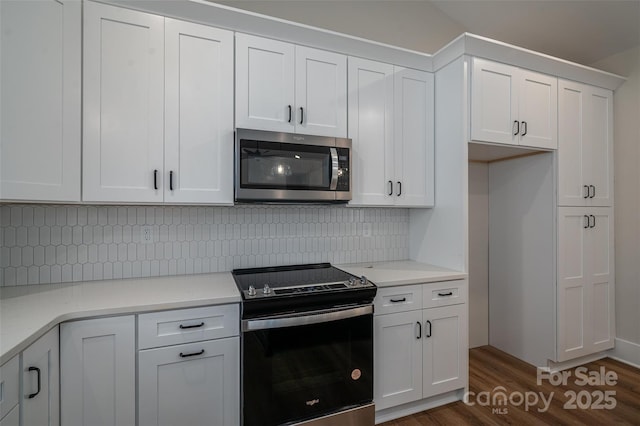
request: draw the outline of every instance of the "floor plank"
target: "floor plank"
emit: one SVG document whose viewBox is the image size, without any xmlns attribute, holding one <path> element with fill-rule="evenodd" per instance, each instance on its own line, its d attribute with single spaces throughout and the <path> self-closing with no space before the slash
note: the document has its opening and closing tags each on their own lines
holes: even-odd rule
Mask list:
<svg viewBox="0 0 640 426">
<path fill-rule="evenodd" d="M 469 390 L 477 397 L 469 399 L 476 405 L 468 405 L 462 402 L 453 403 L 382 424 L 382 426 L 467 425 L 636 425 L 640 425 L 640 370 L 620 362 L 607 358 L 584 365 L 587 370 L 567 370 L 571 375 L 567 378 L 566 384 L 552 385 L 549 380 L 542 380 L 538 386 L 536 368 L 493 347 L 485 346 L 470 350 L 469 363 Z M 581 384 L 579 375 L 600 373 L 603 367 L 605 372 L 613 371 L 618 377 L 615 385 Z M 480 403 L 479 395 L 482 391 L 494 397 L 503 388 L 503 393 L 514 398 L 505 405 Z M 538 398 L 538 404 L 528 406 L 518 404 L 520 395 L 529 395 L 530 401 L 534 402 L 534 393 Z M 609 404 L 606 400 L 601 401 L 602 409 L 596 409 L 594 404 L 604 396 L 606 391 L 611 392 Z M 568 409 L 571 405 L 573 394 L 578 397 L 574 409 Z M 541 395 L 549 402 L 547 409 L 541 399 Z M 495 409 L 503 409 L 500 413 Z"/>
</svg>

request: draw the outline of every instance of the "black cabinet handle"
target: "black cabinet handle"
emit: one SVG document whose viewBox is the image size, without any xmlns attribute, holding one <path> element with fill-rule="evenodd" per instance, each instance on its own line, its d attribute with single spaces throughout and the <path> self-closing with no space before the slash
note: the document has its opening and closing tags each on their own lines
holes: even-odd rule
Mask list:
<svg viewBox="0 0 640 426">
<path fill-rule="evenodd" d="M 593 191 L 591 192 L 590 190 L 590 194 L 589 198 L 594 198 L 596 194 L 596 187 L 593 185 L 589 185 L 591 191 L 591 188 Z"/>
<path fill-rule="evenodd" d="M 402 192 L 402 184 L 399 180 L 397 183 L 399 188 L 397 195 L 397 196 L 401 196 Z"/>
<path fill-rule="evenodd" d="M 290 105 L 288 105 L 288 122 L 291 123 L 292 117 L 292 106 Z"/>
<path fill-rule="evenodd" d="M 301 115 L 300 122 L 299 124 L 303 124 L 304 120 L 304 111 L 303 107 L 300 107 L 300 111 Z"/>
<path fill-rule="evenodd" d="M 428 326 L 428 331 L 425 335 L 426 338 L 430 338 L 432 335 L 432 325 L 430 321 L 428 319 L 425 323 L 425 328 L 427 324 Z"/>
<path fill-rule="evenodd" d="M 444 297 L 447 296 L 452 296 L 453 294 L 453 292 L 449 291 L 451 292 L 443 293 L 438 293 L 438 296 Z"/>
<path fill-rule="evenodd" d="M 590 186 L 588 185 L 583 185 L 583 186 L 585 190 L 585 195 L 582 197 L 586 199 L 590 197 Z"/>
<path fill-rule="evenodd" d="M 169 182 L 170 190 L 172 191 L 174 190 L 173 185 L 173 171 L 170 171 L 169 176 Z"/>
<path fill-rule="evenodd" d="M 41 389 L 41 372 L 39 368 L 37 367 L 33 367 L 33 366 L 28 368 L 28 371 L 35 371 L 37 374 L 37 391 L 28 395 L 28 399 L 32 399 L 38 395 L 40 393 Z"/>
<path fill-rule="evenodd" d="M 520 126 L 519 121 L 515 120 L 514 123 L 516 129 L 513 135 L 518 135 L 520 130 Z"/>
<path fill-rule="evenodd" d="M 198 328 L 204 326 L 205 323 L 203 322 L 198 323 L 200 324 L 186 325 L 180 324 L 179 327 L 181 329 L 187 329 Z"/>
<path fill-rule="evenodd" d="M 406 297 L 404 297 L 400 299 L 390 299 L 390 302 L 395 303 L 405 302 L 406 301 Z"/>
<path fill-rule="evenodd" d="M 582 227 L 585 229 L 589 228 L 590 226 L 590 220 L 588 215 L 584 215 L 584 217 L 586 220 L 586 222 L 584 226 Z"/>
<path fill-rule="evenodd" d="M 416 338 L 419 339 L 422 337 L 422 326 L 420 321 L 417 321 L 416 323 L 418 326 L 418 334 Z"/>
<path fill-rule="evenodd" d="M 205 350 L 203 349 L 198 352 L 189 353 L 185 353 L 187 354 L 181 352 L 179 355 L 180 357 L 184 358 L 201 355 L 204 354 Z"/>
<path fill-rule="evenodd" d="M 527 123 L 526 121 L 522 121 L 523 128 L 523 132 L 521 136 L 525 136 L 527 133 Z"/>
<path fill-rule="evenodd" d="M 390 179 L 388 182 L 390 186 L 389 188 L 389 192 L 388 194 L 389 196 L 393 195 L 393 183 Z"/>
<path fill-rule="evenodd" d="M 154 171 L 154 189 L 157 190 L 158 190 L 158 184 L 157 179 L 158 171 L 156 168 Z"/>
<path fill-rule="evenodd" d="M 594 228 L 596 225 L 596 219 L 594 215 L 590 215 L 590 218 L 593 219 L 593 224 L 590 225 L 590 228 Z"/>
</svg>

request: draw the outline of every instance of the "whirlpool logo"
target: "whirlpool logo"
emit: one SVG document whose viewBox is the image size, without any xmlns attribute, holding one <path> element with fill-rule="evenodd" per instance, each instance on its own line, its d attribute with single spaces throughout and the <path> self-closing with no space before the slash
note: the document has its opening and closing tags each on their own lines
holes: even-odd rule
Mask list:
<svg viewBox="0 0 640 426">
<path fill-rule="evenodd" d="M 313 400 L 306 401 L 306 405 L 311 407 L 320 402 L 320 400 L 318 399 L 311 399 Z"/>
</svg>

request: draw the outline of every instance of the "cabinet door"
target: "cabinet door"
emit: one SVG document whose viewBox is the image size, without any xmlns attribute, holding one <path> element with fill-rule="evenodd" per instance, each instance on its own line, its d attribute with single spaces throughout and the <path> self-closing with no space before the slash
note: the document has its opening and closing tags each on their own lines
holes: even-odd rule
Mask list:
<svg viewBox="0 0 640 426">
<path fill-rule="evenodd" d="M 586 170 L 583 164 L 583 152 L 585 144 L 584 122 L 585 116 L 584 110 L 585 104 L 585 99 L 589 96 L 586 92 L 587 86 L 566 80 L 559 80 L 558 85 L 558 170 L 558 205 L 563 206 L 581 206 L 586 205 L 586 198 L 589 194 L 584 175 Z"/>
<path fill-rule="evenodd" d="M 518 68 L 477 58 L 473 58 L 471 81 L 471 140 L 517 145 L 519 141 L 518 104 Z"/>
<path fill-rule="evenodd" d="M 165 25 L 165 151 L 164 201 L 180 203 L 233 203 L 233 146 L 234 142 L 233 113 L 233 32 L 166 18 Z"/>
<path fill-rule="evenodd" d="M 4 417 L 0 420 L 0 426 L 20 426 L 19 419 L 20 406 L 18 405 L 17 405 Z"/>
<path fill-rule="evenodd" d="M 272 131 L 293 132 L 295 128 L 294 69 L 294 45 L 274 40 L 236 33 L 236 127 Z"/>
<path fill-rule="evenodd" d="M 585 208 L 568 207 L 559 209 L 558 220 L 558 274 L 558 361 L 563 361 L 613 348 L 615 331 L 614 300 L 613 217 L 610 208 Z"/>
<path fill-rule="evenodd" d="M 239 391 L 239 337 L 234 337 L 204 342 L 139 351 L 139 422 L 141 426 L 154 425 L 202 425 L 223 426 L 240 424 Z"/>
<path fill-rule="evenodd" d="M 590 197 L 586 202 L 591 206 L 613 206 L 613 104 L 612 91 L 593 87 L 589 87 L 585 96 L 584 115 L 584 146 L 582 162 L 584 173 L 584 184 L 592 185 Z"/>
<path fill-rule="evenodd" d="M 434 81 L 433 74 L 421 71 L 396 67 L 394 75 L 394 130 L 395 134 L 393 146 L 395 157 L 395 204 L 403 206 L 416 207 L 434 206 Z"/>
<path fill-rule="evenodd" d="M 347 137 L 347 56 L 301 46 L 295 46 L 295 84 L 296 109 L 295 120 L 296 132 L 306 134 L 325 136 Z"/>
<path fill-rule="evenodd" d="M 352 140 L 352 147 L 353 189 L 351 205 L 389 205 L 394 203 L 393 184 L 394 153 L 391 144 L 393 136 L 393 65 L 349 57 L 348 83 L 349 91 L 348 101 L 349 119 L 348 135 Z"/>
<path fill-rule="evenodd" d="M 84 15 L 83 148 L 83 201 L 126 202 L 162 202 L 164 142 L 164 17 L 91 2 L 85 2 Z"/>
<path fill-rule="evenodd" d="M 80 201 L 80 142 L 81 10 L 81 3 L 77 1 L 44 0 L 40 1 L 0 1 L 0 26 L 2 34 L 0 45 L 1 104 L 0 109 L 0 199 L 51 201 Z"/>
<path fill-rule="evenodd" d="M 57 326 L 22 352 L 22 388 L 23 394 L 21 399 L 22 421 L 22 426 L 55 426 L 60 424 L 59 371 L 59 332 Z"/>
<path fill-rule="evenodd" d="M 421 330 L 422 310 L 374 316 L 374 398 L 377 410 L 383 409 L 421 399 L 423 386 L 422 379 L 423 368 L 422 359 L 422 340 L 423 330 Z"/>
<path fill-rule="evenodd" d="M 468 378 L 468 346 L 466 304 L 427 309 L 423 311 L 424 321 L 424 348 L 423 359 L 424 383 L 423 398 L 447 392 L 467 386 Z"/>
<path fill-rule="evenodd" d="M 588 212 L 591 222 L 588 231 L 588 245 L 585 251 L 586 258 L 585 263 L 588 267 L 589 272 L 587 278 L 588 293 L 587 304 L 585 310 L 589 314 L 584 318 L 588 321 L 585 328 L 589 330 L 587 344 L 591 353 L 613 348 L 615 335 L 614 272 L 613 215 L 610 208 L 590 208 Z"/>
<path fill-rule="evenodd" d="M 558 78 L 525 70 L 519 70 L 519 100 L 518 113 L 520 121 L 519 144 L 526 146 L 549 149 L 557 149 L 557 124 L 558 120 L 557 113 L 558 108 L 557 93 L 557 79 Z"/>
<path fill-rule="evenodd" d="M 120 316 L 65 323 L 61 325 L 61 421 L 65 426 L 84 425 L 100 426 L 105 425 L 134 425 L 136 420 L 135 401 L 135 316 Z"/>
<path fill-rule="evenodd" d="M 19 356 L 17 355 L 0 367 L 0 419 L 2 419 L 10 413 L 12 409 L 18 405 L 20 400 L 20 392 L 19 388 L 20 384 L 20 371 Z"/>
</svg>

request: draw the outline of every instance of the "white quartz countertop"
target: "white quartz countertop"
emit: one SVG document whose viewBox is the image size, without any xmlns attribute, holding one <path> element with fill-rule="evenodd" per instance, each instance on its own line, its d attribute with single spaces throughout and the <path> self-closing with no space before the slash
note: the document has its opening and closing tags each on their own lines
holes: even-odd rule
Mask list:
<svg viewBox="0 0 640 426">
<path fill-rule="evenodd" d="M 467 273 L 452 270 L 431 265 L 414 261 L 407 260 L 405 261 L 375 262 L 340 265 L 335 265 L 340 269 L 357 276 L 365 276 L 371 281 L 379 287 L 386 287 L 424 283 L 462 279 L 467 278 Z"/>
<path fill-rule="evenodd" d="M 135 313 L 149 311 L 186 308 L 200 306 L 241 302 L 241 297 L 230 272 L 209 274 L 148 278 L 10 287 L 0 288 L 0 366 L 23 350 L 57 324 L 69 320 L 109 315 Z"/>
</svg>

